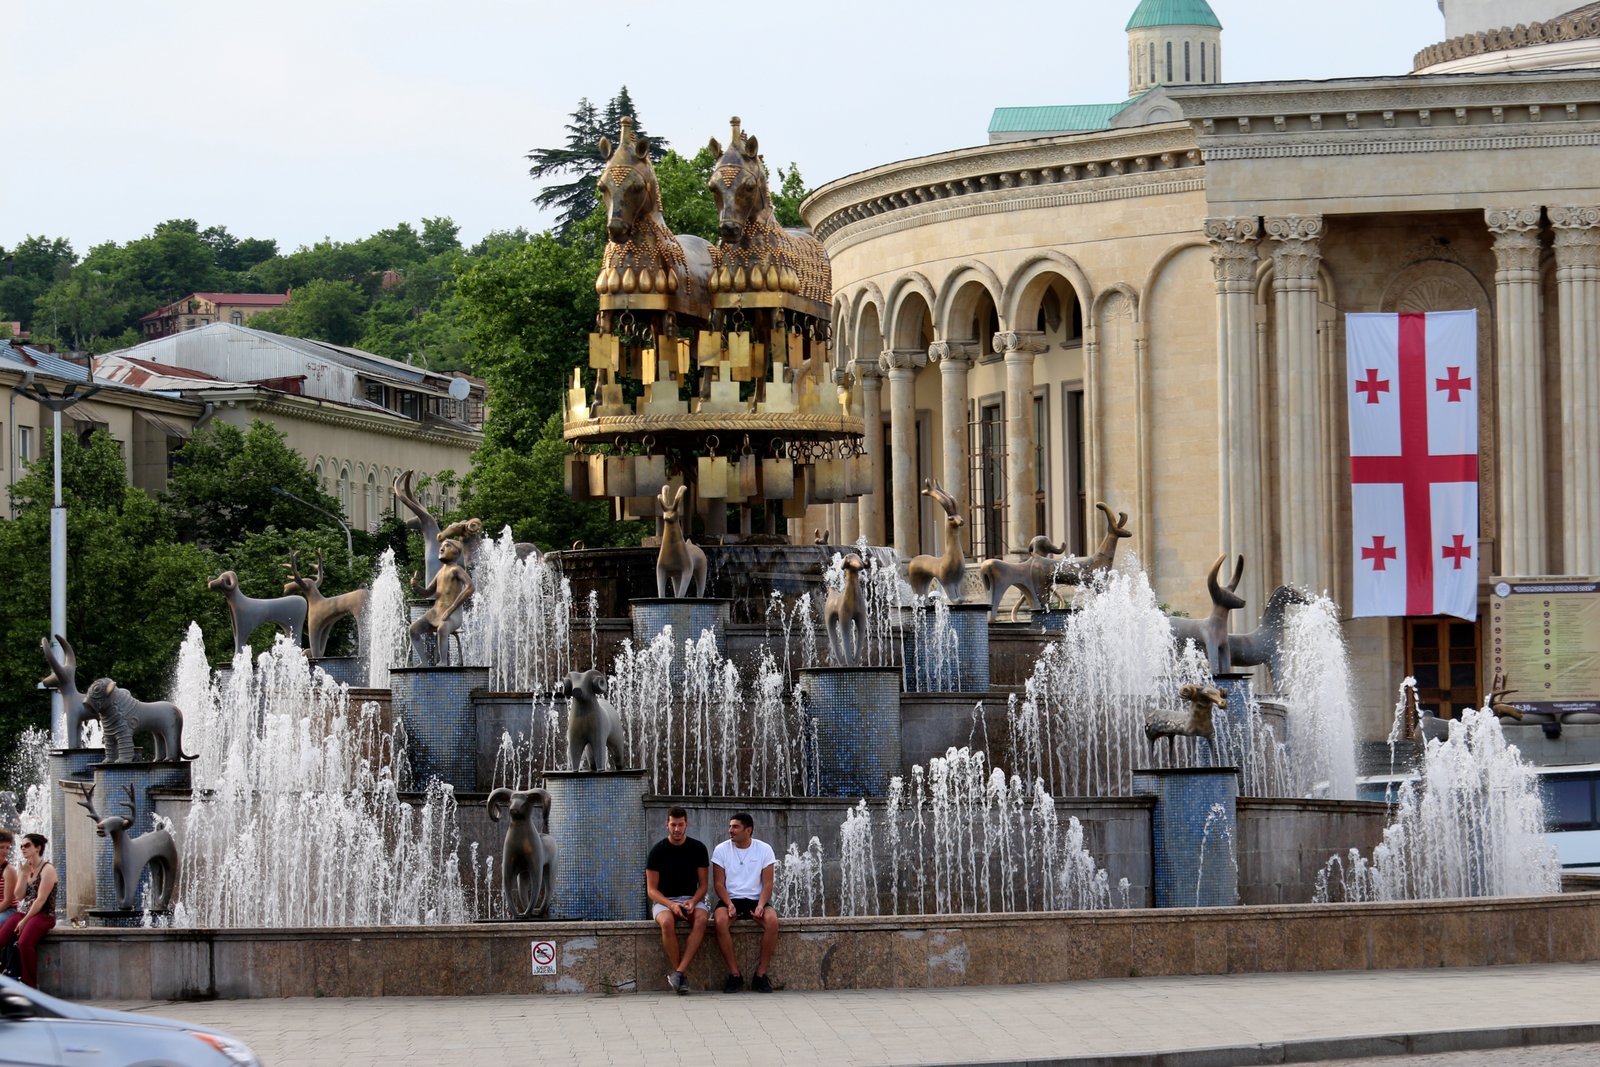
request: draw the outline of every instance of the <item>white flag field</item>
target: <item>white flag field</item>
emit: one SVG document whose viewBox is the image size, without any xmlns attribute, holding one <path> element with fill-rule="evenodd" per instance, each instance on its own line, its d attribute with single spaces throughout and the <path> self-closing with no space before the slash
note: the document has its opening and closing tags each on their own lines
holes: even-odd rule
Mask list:
<svg viewBox="0 0 1600 1067">
<path fill-rule="evenodd" d="M 1353 617 L 1446 615 L 1476 619 L 1478 575 L 1478 389 L 1476 312 L 1470 310 L 1413 314 L 1348 314 L 1346 320 L 1354 581 Z"/>
</svg>

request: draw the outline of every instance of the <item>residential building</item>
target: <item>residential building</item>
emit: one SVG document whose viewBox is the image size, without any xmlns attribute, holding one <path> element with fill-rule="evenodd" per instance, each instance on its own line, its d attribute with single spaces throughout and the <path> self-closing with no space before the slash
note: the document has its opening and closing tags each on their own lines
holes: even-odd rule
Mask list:
<svg viewBox="0 0 1600 1067">
<path fill-rule="evenodd" d="M 196 292 L 154 311 L 140 319 L 140 331 L 146 339 L 155 339 L 217 323 L 243 325 L 262 311 L 287 304 L 290 294 L 232 293 Z"/>
</svg>

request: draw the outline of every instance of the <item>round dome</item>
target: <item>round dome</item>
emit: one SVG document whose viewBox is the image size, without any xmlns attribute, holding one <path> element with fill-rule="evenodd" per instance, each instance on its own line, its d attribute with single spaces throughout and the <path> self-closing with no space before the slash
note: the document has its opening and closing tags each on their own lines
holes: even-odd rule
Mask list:
<svg viewBox="0 0 1600 1067">
<path fill-rule="evenodd" d="M 1141 0 L 1126 26 L 1126 30 L 1164 26 L 1204 26 L 1221 28 L 1221 24 L 1207 0 Z"/>
</svg>

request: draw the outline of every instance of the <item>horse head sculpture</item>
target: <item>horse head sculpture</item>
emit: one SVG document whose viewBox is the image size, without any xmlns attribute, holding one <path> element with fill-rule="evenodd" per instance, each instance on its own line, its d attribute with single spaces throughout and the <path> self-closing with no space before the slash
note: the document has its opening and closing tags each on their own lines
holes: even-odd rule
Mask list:
<svg viewBox="0 0 1600 1067">
<path fill-rule="evenodd" d="M 674 236 L 663 220 L 659 183 L 651 161 L 649 139 L 634 134 L 632 118 L 623 116 L 617 144 L 602 136 L 597 146 L 606 163 L 598 181 L 598 194 L 605 213 L 608 242 L 595 286 L 605 308 L 609 297 L 624 299 L 611 302 L 623 307 L 629 297 L 663 297 L 670 309 L 704 317 L 710 313 L 705 287 L 711 269 L 709 244 L 696 236 Z"/>
</svg>

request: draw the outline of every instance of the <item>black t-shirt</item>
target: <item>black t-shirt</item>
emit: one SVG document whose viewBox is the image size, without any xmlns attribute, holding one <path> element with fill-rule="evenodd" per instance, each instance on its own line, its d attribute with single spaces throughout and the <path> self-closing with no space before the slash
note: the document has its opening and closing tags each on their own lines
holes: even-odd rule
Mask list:
<svg viewBox="0 0 1600 1067">
<path fill-rule="evenodd" d="M 658 889 L 666 897 L 692 896 L 699 888 L 699 869 L 709 867 L 709 856 L 704 844 L 691 837 L 681 845 L 674 845 L 665 837 L 652 847 L 647 860 L 646 869 L 658 873 Z"/>
</svg>

